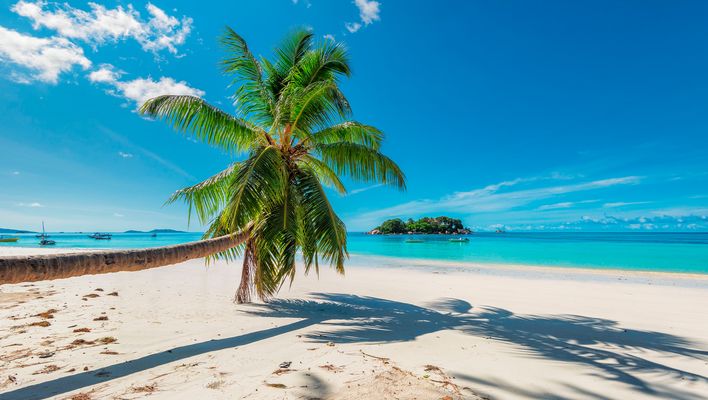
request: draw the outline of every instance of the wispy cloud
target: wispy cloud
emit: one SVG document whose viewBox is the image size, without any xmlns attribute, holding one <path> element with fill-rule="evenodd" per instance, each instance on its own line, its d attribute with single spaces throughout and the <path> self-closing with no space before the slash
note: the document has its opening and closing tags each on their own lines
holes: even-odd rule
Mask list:
<svg viewBox="0 0 708 400">
<path fill-rule="evenodd" d="M 540 211 L 561 209 L 570 208 L 574 207 L 578 205 L 594 203 L 598 202 L 598 200 L 582 200 L 584 201 L 568 202 L 562 202 L 550 204 L 540 205 L 536 210 Z"/>
<path fill-rule="evenodd" d="M 65 3 L 50 3 L 40 0 L 32 1 L 20 0 L 12 7 L 12 11 L 31 20 L 35 29 L 46 28 L 54 31 L 63 38 L 86 42 L 94 46 L 116 41 L 131 39 L 139 43 L 144 50 L 154 52 L 166 50 L 173 54 L 177 53 L 177 47 L 184 43 L 191 30 L 193 20 L 185 15 L 180 19 L 169 15 L 155 5 L 148 3 L 145 8 L 149 16 L 146 20 L 131 4 L 109 8 L 96 3 L 88 3 L 89 10 L 75 8 Z"/>
<path fill-rule="evenodd" d="M 37 208 L 41 208 L 45 206 L 38 202 L 34 202 L 26 203 L 21 202 L 16 204 L 18 205 L 17 206 L 22 207 Z"/>
<path fill-rule="evenodd" d="M 114 215 L 112 216 L 120 218 L 124 217 L 124 214 L 118 213 L 117 212 L 112 214 Z"/>
<path fill-rule="evenodd" d="M 334 35 L 330 34 L 327 34 L 323 35 L 323 37 L 325 40 L 336 41 L 336 39 Z"/>
<path fill-rule="evenodd" d="M 133 156 L 133 154 L 124 152 L 123 151 L 119 151 L 118 154 L 120 157 L 125 158 L 132 158 Z"/>
<path fill-rule="evenodd" d="M 604 202 L 603 207 L 608 208 L 616 208 L 635 205 L 639 205 L 648 204 L 652 202 L 646 201 L 639 201 L 637 202 L 611 202 L 605 203 Z"/>
<path fill-rule="evenodd" d="M 370 190 L 383 186 L 383 184 L 377 184 L 373 185 L 365 187 L 352 190 L 347 193 L 350 195 L 354 195 Z"/>
</svg>

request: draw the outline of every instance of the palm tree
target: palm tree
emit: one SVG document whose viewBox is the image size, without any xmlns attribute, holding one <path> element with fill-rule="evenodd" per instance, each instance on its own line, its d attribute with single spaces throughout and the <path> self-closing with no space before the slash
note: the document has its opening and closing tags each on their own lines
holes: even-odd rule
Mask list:
<svg viewBox="0 0 708 400">
<path fill-rule="evenodd" d="M 312 32 L 300 30 L 290 34 L 275 51 L 273 60 L 256 59 L 238 33 L 228 28 L 221 40 L 228 54 L 222 62 L 223 71 L 233 78 L 235 113 L 230 114 L 210 105 L 199 97 L 167 95 L 148 100 L 139 110 L 143 115 L 166 120 L 177 129 L 236 156 L 246 155 L 222 171 L 196 185 L 178 190 L 167 202 L 186 201 L 190 216 L 194 213 L 208 228 L 202 241 L 174 246 L 128 251 L 104 251 L 72 254 L 0 258 L 0 284 L 121 271 L 133 271 L 167 265 L 200 257 L 231 259 L 243 256 L 242 279 L 235 298 L 239 302 L 248 302 L 253 292 L 263 300 L 273 296 L 284 282 L 294 278 L 296 254 L 301 251 L 306 273 L 313 269 L 318 273 L 320 261 L 330 265 L 342 274 L 347 255 L 345 226 L 333 210 L 323 187 L 329 187 L 342 194 L 347 193 L 341 177 L 346 176 L 357 182 L 377 182 L 405 189 L 405 178 L 400 168 L 380 151 L 384 135 L 376 128 L 351 120 L 351 107 L 338 86 L 340 78 L 350 76 L 349 56 L 342 44 L 327 40 L 314 44 Z"/>
<path fill-rule="evenodd" d="M 235 155 L 246 154 L 245 159 L 234 162 L 221 172 L 195 185 L 176 191 L 167 202 L 185 201 L 203 224 L 209 225 L 204 238 L 212 238 L 239 232 L 247 232 L 245 243 L 214 254 L 213 258 L 231 259 L 243 256 L 242 278 L 236 296 L 238 302 L 249 302 L 253 291 L 261 300 L 273 296 L 284 282 L 294 278 L 297 252 L 301 251 L 306 273 L 313 269 L 318 272 L 320 261 L 329 264 L 343 274 L 346 255 L 346 227 L 331 207 L 323 185 L 346 194 L 341 175 L 356 181 L 382 183 L 405 189 L 405 177 L 397 164 L 380 152 L 383 135 L 378 129 L 352 120 L 350 104 L 338 86 L 340 78 L 351 76 L 347 51 L 343 45 L 330 40 L 313 43 L 313 34 L 307 30 L 299 30 L 289 35 L 275 51 L 273 60 L 254 57 L 244 39 L 228 27 L 221 41 L 227 53 L 221 64 L 224 72 L 232 78 L 236 89 L 233 95 L 234 115 L 223 111 L 194 96 L 164 95 L 147 101 L 139 110 L 143 115 L 166 120 L 178 131 L 188 133 L 204 142 Z"/>
</svg>

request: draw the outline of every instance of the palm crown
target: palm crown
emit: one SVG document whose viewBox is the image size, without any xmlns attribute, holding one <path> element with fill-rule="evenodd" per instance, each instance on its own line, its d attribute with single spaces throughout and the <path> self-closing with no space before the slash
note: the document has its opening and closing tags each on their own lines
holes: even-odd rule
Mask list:
<svg viewBox="0 0 708 400">
<path fill-rule="evenodd" d="M 342 193 L 347 192 L 340 177 L 345 175 L 354 181 L 383 183 L 405 189 L 405 176 L 395 162 L 381 153 L 380 148 L 384 135 L 376 128 L 350 120 L 351 107 L 338 86 L 339 78 L 351 76 L 348 55 L 343 45 L 330 40 L 314 44 L 312 32 L 304 30 L 294 32 L 276 49 L 273 61 L 254 57 L 243 38 L 228 27 L 221 41 L 228 53 L 222 62 L 223 72 L 233 77 L 235 114 L 231 115 L 194 96 L 165 95 L 147 101 L 139 111 L 145 115 L 165 119 L 177 129 L 234 155 L 247 153 L 247 157 L 202 182 L 175 192 L 168 201 L 184 200 L 203 223 L 209 226 L 204 236 L 212 237 L 244 231 L 250 233 L 244 244 L 214 256 L 229 259 L 243 255 L 242 280 L 236 296 L 238 302 L 249 301 L 253 291 L 263 300 L 275 294 L 285 280 L 294 278 L 297 251 L 301 251 L 306 273 L 313 268 L 318 272 L 320 261 L 327 263 L 343 274 L 346 251 L 346 228 L 329 203 L 323 185 Z"/>
</svg>

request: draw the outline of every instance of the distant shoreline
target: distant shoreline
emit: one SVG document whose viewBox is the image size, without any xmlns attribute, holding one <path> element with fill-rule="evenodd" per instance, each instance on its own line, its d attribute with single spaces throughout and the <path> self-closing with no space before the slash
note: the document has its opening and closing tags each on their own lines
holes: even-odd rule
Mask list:
<svg viewBox="0 0 708 400">
<path fill-rule="evenodd" d="M 708 273 L 701 273 L 636 269 L 606 268 L 597 268 L 578 266 L 570 266 L 515 263 L 482 262 L 478 262 L 462 260 L 458 261 L 438 259 L 416 258 L 397 257 L 353 252 L 351 256 L 369 260 L 381 259 L 392 262 L 399 261 L 401 267 L 427 267 L 460 268 L 467 270 L 484 270 L 491 273 L 505 271 L 519 273 L 519 277 L 525 273 L 547 273 L 551 275 L 563 272 L 572 275 L 589 275 L 610 277 L 627 276 L 638 278 L 674 278 L 682 280 L 696 279 L 708 282 Z M 361 264 L 353 264 L 359 266 Z"/>
<path fill-rule="evenodd" d="M 397 257 L 385 255 L 378 255 L 355 252 L 351 252 L 349 266 L 355 267 L 369 267 L 378 261 L 383 261 L 395 264 L 395 267 L 406 268 L 414 267 L 427 268 L 439 268 L 464 270 L 464 272 L 482 272 L 494 275 L 499 274 L 510 274 L 522 278 L 532 275 L 563 276 L 581 277 L 586 276 L 602 277 L 615 279 L 619 278 L 646 279 L 666 279 L 672 281 L 700 281 L 708 283 L 708 273 L 612 268 L 595 268 L 584 266 L 560 265 L 551 265 L 505 262 L 478 262 L 463 260 L 458 261 L 439 259 Z M 71 253 L 93 251 L 104 251 L 117 250 L 113 248 L 46 248 L 11 246 L 0 246 L 0 257 L 7 256 L 18 257 L 48 254 Z"/>
</svg>

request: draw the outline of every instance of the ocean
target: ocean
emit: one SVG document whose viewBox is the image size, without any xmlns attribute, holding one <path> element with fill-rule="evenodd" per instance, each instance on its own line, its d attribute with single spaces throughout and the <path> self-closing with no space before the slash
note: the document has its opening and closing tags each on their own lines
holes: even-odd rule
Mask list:
<svg viewBox="0 0 708 400">
<path fill-rule="evenodd" d="M 708 274 L 708 233 L 641 233 L 637 232 L 619 233 L 531 233 L 510 232 L 506 233 L 477 233 L 466 236 L 470 242 L 456 243 L 448 240 L 458 236 L 434 235 L 411 235 L 373 236 L 360 233 L 350 233 L 348 237 L 348 250 L 352 255 L 383 256 L 396 258 L 548 266 L 575 268 L 638 270 Z M 114 233 L 112 240 L 97 240 L 89 238 L 86 233 L 50 233 L 58 248 L 143 248 L 169 245 L 199 240 L 201 233 L 158 233 L 156 237 L 146 233 Z M 32 234 L 21 234 L 17 243 L 0 243 L 1 246 L 39 247 L 39 240 Z M 423 242 L 407 243 L 408 239 L 417 239 Z"/>
</svg>

